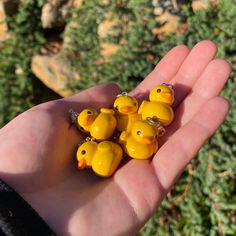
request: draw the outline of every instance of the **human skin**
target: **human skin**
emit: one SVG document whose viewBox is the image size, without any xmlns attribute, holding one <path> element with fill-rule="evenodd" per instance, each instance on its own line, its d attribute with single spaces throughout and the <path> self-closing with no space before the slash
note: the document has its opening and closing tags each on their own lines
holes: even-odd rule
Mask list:
<svg viewBox="0 0 236 236">
<path fill-rule="evenodd" d="M 176 95 L 174 106 L 175 112 L 175 120 L 168 128 L 166 134 L 160 141 L 160 148 L 152 160 L 130 160 L 119 168 L 113 176 L 107 179 L 98 177 L 90 170 L 77 171 L 75 155 L 78 144 L 84 136 L 70 122 L 69 109 L 80 111 L 85 108 L 110 107 L 120 89 L 114 84 L 105 84 L 90 88 L 70 97 L 48 102 L 34 107 L 18 116 L 0 130 L 0 177 L 17 191 L 41 216 L 58 235 L 134 235 L 152 215 L 191 159 L 195 156 L 207 139 L 213 134 L 223 121 L 229 109 L 229 104 L 227 100 L 218 96 L 228 78 L 231 71 L 229 64 L 224 60 L 215 58 L 217 47 L 212 41 L 204 40 L 195 45 L 191 50 L 183 45 L 177 46 L 168 52 L 149 75 L 130 93 L 140 101 L 146 98 L 150 89 L 160 83 L 171 83 L 174 87 Z"/>
</svg>

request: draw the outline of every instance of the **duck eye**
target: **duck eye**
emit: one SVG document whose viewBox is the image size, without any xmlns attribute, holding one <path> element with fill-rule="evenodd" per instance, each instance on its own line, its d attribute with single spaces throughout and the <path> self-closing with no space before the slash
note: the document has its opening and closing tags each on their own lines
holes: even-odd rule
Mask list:
<svg viewBox="0 0 236 236">
<path fill-rule="evenodd" d="M 83 130 L 85 129 L 81 126 L 78 127 L 82 130 Z"/>
<path fill-rule="evenodd" d="M 92 112 L 91 111 L 87 111 L 87 114 L 92 114 Z"/>
<path fill-rule="evenodd" d="M 86 153 L 85 149 L 84 151 L 83 149 L 81 152 L 82 155 L 85 155 Z"/>
<path fill-rule="evenodd" d="M 115 106 L 115 109 L 118 110 L 120 108 L 117 106 Z"/>
<path fill-rule="evenodd" d="M 139 129 L 137 132 L 137 135 L 141 135 L 142 133 Z"/>
<path fill-rule="evenodd" d="M 155 92 L 160 93 L 161 91 L 161 89 L 157 89 L 157 91 Z"/>
<path fill-rule="evenodd" d="M 137 104 L 138 103 L 134 102 L 134 106 L 137 106 Z"/>
</svg>

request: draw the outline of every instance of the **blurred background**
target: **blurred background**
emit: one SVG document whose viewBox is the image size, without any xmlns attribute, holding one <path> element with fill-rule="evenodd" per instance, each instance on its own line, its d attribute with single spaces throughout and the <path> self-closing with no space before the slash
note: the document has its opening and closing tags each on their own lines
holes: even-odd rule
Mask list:
<svg viewBox="0 0 236 236">
<path fill-rule="evenodd" d="M 108 82 L 117 82 L 123 90 L 128 91 L 135 87 L 154 67 L 163 55 L 177 44 L 185 44 L 191 47 L 201 39 L 210 39 L 217 43 L 219 49 L 217 57 L 226 58 L 231 64 L 233 69 L 231 76 L 222 93 L 231 103 L 231 111 L 223 125 L 209 141 L 204 146 L 197 157 L 188 165 L 183 174 L 162 205 L 153 217 L 140 232 L 138 236 L 158 235 L 236 235 L 236 161 L 236 15 L 236 0 L 198 0 L 192 1 L 162 0 L 26 0 L 0 0 L 0 127 L 20 113 L 39 103 L 73 94 L 80 90 L 99 83 Z"/>
</svg>

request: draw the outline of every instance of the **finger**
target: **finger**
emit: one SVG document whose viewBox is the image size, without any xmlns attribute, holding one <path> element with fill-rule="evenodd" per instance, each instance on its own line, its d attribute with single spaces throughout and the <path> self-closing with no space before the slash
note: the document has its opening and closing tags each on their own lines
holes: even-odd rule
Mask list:
<svg viewBox="0 0 236 236">
<path fill-rule="evenodd" d="M 117 95 L 118 93 L 119 95 L 120 90 L 117 84 L 113 83 L 108 83 L 106 84 L 98 85 L 82 91 L 72 96 L 65 98 L 46 103 L 40 106 L 41 109 L 48 109 L 52 112 L 55 112 L 68 115 L 68 111 L 71 109 L 75 111 L 79 112 L 83 109 L 88 108 L 99 109 L 102 107 L 110 107 L 112 104 Z"/>
<path fill-rule="evenodd" d="M 169 139 L 159 150 L 154 158 L 152 163 L 155 170 L 157 176 L 160 182 L 162 187 L 167 190 L 169 189 L 188 163 L 197 153 L 206 140 L 213 134 L 223 121 L 229 109 L 229 105 L 227 101 L 221 97 L 214 97 L 206 103 L 194 117 L 185 125 L 177 131 Z"/>
<path fill-rule="evenodd" d="M 181 119 L 181 125 L 183 125 L 189 121 L 205 102 L 207 100 L 219 95 L 231 72 L 231 68 L 229 64 L 224 60 L 216 59 L 211 62 L 206 69 L 202 75 L 194 86 L 191 93 L 185 100 L 182 105 L 181 103 L 182 108 L 179 109 L 180 111 L 184 109 L 189 112 L 185 112 L 183 116 L 180 115 Z M 179 112 L 177 110 L 177 118 Z"/>
<path fill-rule="evenodd" d="M 88 105 L 90 107 L 96 109 L 98 109 L 102 107 L 110 107 L 113 103 L 113 102 L 116 97 L 118 93 L 119 95 L 120 90 L 117 84 L 113 83 L 106 83 L 108 84 L 104 84 L 92 87 L 81 92 L 75 95 L 65 99 L 66 102 L 73 103 L 78 103 L 74 105 L 77 109 L 81 109 Z"/>
<path fill-rule="evenodd" d="M 222 89 L 228 78 L 231 72 L 231 67 L 229 63 L 225 60 L 221 59 L 215 59 L 209 63 L 207 67 L 200 78 L 198 80 L 194 86 L 192 90 L 195 94 L 196 93 L 202 97 L 203 97 L 208 99 L 218 95 Z"/>
<path fill-rule="evenodd" d="M 177 72 L 183 62 L 187 56 L 189 52 L 189 50 L 187 46 L 183 45 L 179 45 L 170 50 L 157 65 L 153 71 L 134 89 L 131 93 L 132 96 L 136 96 L 139 94 L 144 94 L 148 93 L 151 88 L 158 84 L 165 83 L 163 82 L 168 82 Z"/>
<path fill-rule="evenodd" d="M 176 97 L 174 105 L 176 107 L 184 98 L 191 90 L 192 87 L 204 70 L 210 62 L 214 57 L 217 51 L 217 49 L 216 45 L 212 42 L 208 40 L 204 40 L 195 45 L 181 66 L 178 72 L 174 78 L 169 82 L 174 85 L 174 88 L 176 92 Z"/>
<path fill-rule="evenodd" d="M 164 137 L 162 138 L 161 143 L 162 143 L 178 129 L 187 123 L 198 111 L 204 104 L 207 100 L 212 98 L 218 95 L 222 89 L 228 78 L 231 72 L 231 68 L 228 62 L 224 60 L 220 59 L 216 59 L 211 61 L 192 89 L 191 93 L 185 99 L 176 110 L 174 122 L 168 128 L 166 133 Z"/>
<path fill-rule="evenodd" d="M 142 225 L 153 213 L 156 208 L 158 203 L 164 196 L 165 191 L 162 187 L 157 178 L 153 168 L 150 164 L 149 160 L 141 160 L 143 161 L 133 159 L 127 163 L 116 171 L 115 175 L 113 177 L 114 181 L 120 189 L 124 194 L 128 201 L 133 211 L 134 218 L 137 218 L 139 222 L 139 225 Z"/>
<path fill-rule="evenodd" d="M 208 102 L 201 110 L 198 115 L 193 118 L 189 123 L 174 134 L 158 151 L 151 164 L 147 161 L 132 160 L 117 171 L 114 176 L 114 179 L 116 183 L 128 199 L 134 211 L 135 216 L 141 221 L 139 222 L 145 221 L 155 208 L 167 192 L 170 187 L 182 171 L 185 166 L 197 152 L 206 140 L 208 138 L 213 134 L 215 130 L 222 122 L 228 110 L 228 104 L 224 99 L 217 97 Z M 221 113 L 218 112 L 220 108 Z"/>
</svg>

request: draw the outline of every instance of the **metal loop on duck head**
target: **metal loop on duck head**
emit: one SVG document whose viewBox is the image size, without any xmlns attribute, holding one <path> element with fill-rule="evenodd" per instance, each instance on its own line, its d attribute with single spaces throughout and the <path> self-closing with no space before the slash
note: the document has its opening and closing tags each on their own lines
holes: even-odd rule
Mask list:
<svg viewBox="0 0 236 236">
<path fill-rule="evenodd" d="M 166 129 L 162 126 L 161 125 L 157 128 L 158 132 L 158 137 L 159 137 L 163 136 L 166 132 Z"/>
<path fill-rule="evenodd" d="M 162 83 L 162 85 L 166 86 L 172 89 L 173 89 L 173 85 L 165 83 Z"/>
<path fill-rule="evenodd" d="M 73 109 L 69 109 L 70 116 L 72 124 L 73 123 L 75 123 L 79 114 L 79 113 L 74 111 Z"/>
<path fill-rule="evenodd" d="M 125 96 L 128 96 L 128 93 L 127 92 L 123 92 L 119 94 L 115 97 Z"/>
<path fill-rule="evenodd" d="M 95 141 L 95 138 L 91 137 L 87 137 L 83 139 L 82 140 L 82 141 L 78 143 L 78 147 L 82 145 L 83 143 L 91 141 Z"/>
<path fill-rule="evenodd" d="M 92 137 L 86 137 L 85 140 L 85 142 L 91 141 L 95 141 L 96 139 Z"/>
<path fill-rule="evenodd" d="M 148 123 L 156 127 L 159 125 L 159 122 L 150 117 L 147 117 L 146 120 Z"/>
<path fill-rule="evenodd" d="M 164 135 L 166 131 L 164 127 L 163 127 L 159 121 L 155 120 L 150 117 L 147 117 L 146 119 L 148 123 L 154 126 L 155 126 L 155 127 L 157 131 L 157 136 L 160 137 Z"/>
</svg>

